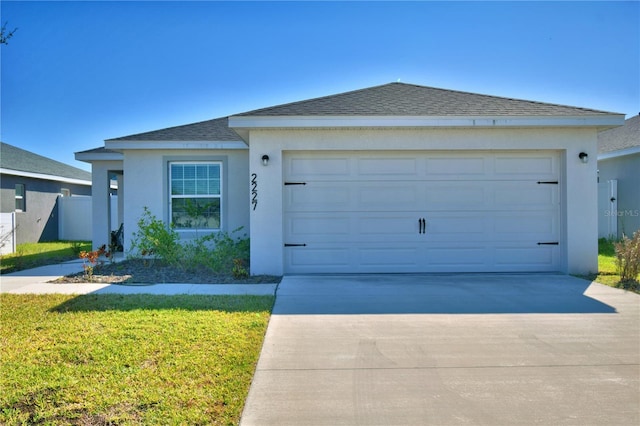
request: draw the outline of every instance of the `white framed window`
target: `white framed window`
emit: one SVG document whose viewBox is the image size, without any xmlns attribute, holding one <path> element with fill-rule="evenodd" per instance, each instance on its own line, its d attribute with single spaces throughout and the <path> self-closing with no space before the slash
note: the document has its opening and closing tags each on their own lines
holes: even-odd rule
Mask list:
<svg viewBox="0 0 640 426">
<path fill-rule="evenodd" d="M 15 184 L 15 211 L 22 212 L 26 211 L 26 199 L 25 184 Z"/>
<path fill-rule="evenodd" d="M 222 170 L 222 162 L 215 161 L 188 162 L 169 162 L 170 201 L 169 206 L 170 219 L 176 230 L 221 230 Z"/>
</svg>

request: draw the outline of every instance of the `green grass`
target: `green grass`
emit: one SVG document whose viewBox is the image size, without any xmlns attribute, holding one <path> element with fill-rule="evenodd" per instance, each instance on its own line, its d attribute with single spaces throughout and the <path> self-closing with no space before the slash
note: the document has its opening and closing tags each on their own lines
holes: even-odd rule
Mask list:
<svg viewBox="0 0 640 426">
<path fill-rule="evenodd" d="M 91 242 L 83 241 L 79 242 L 61 241 L 56 242 L 36 243 L 26 243 L 18 245 L 15 253 L 0 256 L 0 273 L 3 274 L 36 267 L 51 264 L 77 259 L 80 251 L 87 251 L 91 250 Z"/>
<path fill-rule="evenodd" d="M 22 295 L 0 294 L 0 424 L 116 424 L 120 425 L 189 424 L 233 425 L 238 423 L 258 358 L 274 298 L 270 296 L 197 296 L 101 295 L 70 296 L 66 295 Z"/>
</svg>

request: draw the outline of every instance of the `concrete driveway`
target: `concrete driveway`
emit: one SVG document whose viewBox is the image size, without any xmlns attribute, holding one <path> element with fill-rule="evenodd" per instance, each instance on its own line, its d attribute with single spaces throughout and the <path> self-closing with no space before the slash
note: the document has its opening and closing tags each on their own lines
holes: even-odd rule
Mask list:
<svg viewBox="0 0 640 426">
<path fill-rule="evenodd" d="M 568 276 L 560 275 L 463 275 L 286 276 L 281 283 L 257 369 L 240 425 L 492 425 L 640 425 L 640 296 Z"/>
</svg>

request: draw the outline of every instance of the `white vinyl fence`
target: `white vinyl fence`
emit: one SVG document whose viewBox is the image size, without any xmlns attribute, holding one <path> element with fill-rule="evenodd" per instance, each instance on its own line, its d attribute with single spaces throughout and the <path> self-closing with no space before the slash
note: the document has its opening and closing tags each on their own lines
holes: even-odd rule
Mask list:
<svg viewBox="0 0 640 426">
<path fill-rule="evenodd" d="M 59 197 L 58 202 L 58 213 L 59 221 L 58 234 L 60 240 L 81 241 L 79 240 L 92 241 L 92 196 L 73 196 L 71 197 Z M 112 230 L 116 230 L 119 225 L 117 220 L 118 204 L 118 200 L 117 196 L 111 196 L 110 203 L 111 213 L 111 224 Z"/>
<path fill-rule="evenodd" d="M 15 213 L 11 212 L 12 213 L 0 213 L 0 254 L 7 254 L 14 253 L 16 249 L 15 227 Z"/>
</svg>

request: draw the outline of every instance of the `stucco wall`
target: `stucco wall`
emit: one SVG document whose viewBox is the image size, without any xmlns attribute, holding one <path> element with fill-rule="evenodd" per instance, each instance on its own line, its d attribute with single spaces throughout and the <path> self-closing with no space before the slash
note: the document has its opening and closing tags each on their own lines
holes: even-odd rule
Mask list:
<svg viewBox="0 0 640 426">
<path fill-rule="evenodd" d="M 613 158 L 599 161 L 598 165 L 600 181 L 605 182 L 614 179 L 618 181 L 618 215 L 617 219 L 618 225 L 618 238 L 624 234 L 630 237 L 634 232 L 640 229 L 640 153 L 636 154 Z"/>
<path fill-rule="evenodd" d="M 282 159 L 283 151 L 297 150 L 405 150 L 558 150 L 562 153 L 561 158 L 563 213 L 564 256 L 562 270 L 567 273 L 582 274 L 597 270 L 597 165 L 596 156 L 597 134 L 595 129 L 536 128 L 532 129 L 338 129 L 316 130 L 284 130 L 276 129 L 252 130 L 250 136 L 249 173 L 257 174 L 258 208 L 251 211 L 251 273 L 256 274 L 283 274 L 283 186 Z M 591 161 L 585 165 L 577 158 L 580 152 L 588 152 Z M 270 157 L 268 166 L 262 166 L 261 157 L 266 154 Z"/>
<path fill-rule="evenodd" d="M 15 184 L 25 184 L 25 212 L 16 212 L 16 243 L 53 241 L 58 240 L 58 224 L 57 199 L 63 188 L 68 189 L 72 195 L 91 195 L 91 186 L 75 184 L 57 181 L 10 175 L 2 175 L 1 204 L 2 213 L 15 211 Z"/>
<path fill-rule="evenodd" d="M 223 162 L 222 231 L 229 232 L 243 226 L 242 233 L 249 234 L 249 187 L 248 150 L 130 150 L 124 152 L 124 167 L 123 184 L 125 189 L 123 206 L 125 211 L 124 227 L 125 233 L 125 252 L 130 248 L 132 236 L 137 229 L 137 223 L 146 206 L 153 215 L 169 223 L 168 192 L 168 161 L 203 161 L 210 160 Z M 194 232 L 184 231 L 180 233 L 182 238 L 194 237 Z"/>
</svg>

